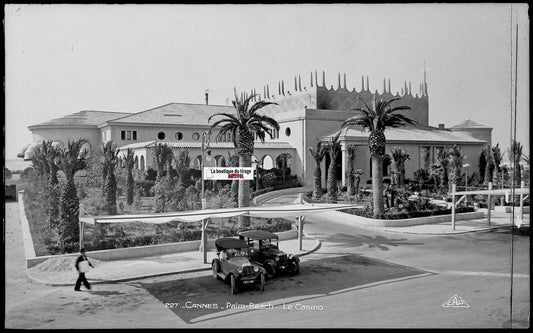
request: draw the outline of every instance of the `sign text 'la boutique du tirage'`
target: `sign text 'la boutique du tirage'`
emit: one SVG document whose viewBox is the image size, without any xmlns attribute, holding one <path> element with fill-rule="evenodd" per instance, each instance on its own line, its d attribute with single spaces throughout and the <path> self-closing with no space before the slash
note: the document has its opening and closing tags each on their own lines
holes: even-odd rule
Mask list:
<svg viewBox="0 0 533 333">
<path fill-rule="evenodd" d="M 234 180 L 232 179 L 253 180 L 254 178 L 254 167 L 204 167 L 204 179 L 207 180 Z"/>
</svg>

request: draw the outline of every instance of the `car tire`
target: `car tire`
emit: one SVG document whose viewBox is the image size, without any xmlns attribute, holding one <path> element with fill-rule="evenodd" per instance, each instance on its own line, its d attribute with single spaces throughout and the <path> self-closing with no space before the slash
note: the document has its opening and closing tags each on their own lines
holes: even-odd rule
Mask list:
<svg viewBox="0 0 533 333">
<path fill-rule="evenodd" d="M 266 270 L 267 278 L 269 278 L 269 279 L 274 277 L 276 273 L 276 270 L 275 263 L 270 262 L 272 261 L 267 261 L 264 266 L 265 270 Z"/>
<path fill-rule="evenodd" d="M 260 291 L 264 291 L 265 283 L 265 275 L 262 273 L 260 273 Z"/>
<path fill-rule="evenodd" d="M 237 293 L 237 289 L 235 277 L 232 273 L 230 276 L 230 280 L 231 292 L 232 294 L 236 294 Z"/>
<path fill-rule="evenodd" d="M 213 261 L 212 265 L 212 269 L 213 277 L 216 279 L 220 279 L 219 275 L 218 277 L 218 272 L 219 264 L 216 260 L 214 261 Z"/>
<path fill-rule="evenodd" d="M 296 261 L 292 261 L 290 264 L 290 273 L 291 275 L 295 275 L 299 273 L 299 263 Z"/>
</svg>

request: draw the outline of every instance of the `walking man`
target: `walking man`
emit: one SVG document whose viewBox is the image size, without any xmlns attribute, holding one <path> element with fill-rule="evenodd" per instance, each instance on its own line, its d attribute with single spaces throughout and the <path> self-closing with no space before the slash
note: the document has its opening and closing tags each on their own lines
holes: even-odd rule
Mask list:
<svg viewBox="0 0 533 333">
<path fill-rule="evenodd" d="M 94 268 L 94 267 L 89 261 L 85 253 L 85 249 L 82 248 L 80 251 L 81 255 L 77 258 L 75 266 L 79 274 L 74 290 L 76 291 L 80 291 L 81 284 L 83 283 L 85 287 L 89 290 L 91 290 L 91 287 L 85 276 L 85 274 L 88 270 L 89 266 Z"/>
</svg>

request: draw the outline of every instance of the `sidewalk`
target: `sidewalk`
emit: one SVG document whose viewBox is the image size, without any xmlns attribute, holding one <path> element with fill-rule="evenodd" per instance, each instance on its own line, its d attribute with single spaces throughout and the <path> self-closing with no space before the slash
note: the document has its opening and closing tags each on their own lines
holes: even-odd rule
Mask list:
<svg viewBox="0 0 533 333">
<path fill-rule="evenodd" d="M 143 278 L 191 272 L 210 270 L 212 259 L 216 257 L 216 252 L 208 252 L 207 257 L 208 264 L 203 264 L 203 253 L 199 251 L 185 252 L 159 256 L 138 258 L 126 260 L 106 261 L 91 260 L 90 253 L 86 253 L 95 267 L 87 273 L 87 278 L 91 284 L 121 282 Z M 27 270 L 28 276 L 37 282 L 53 286 L 74 286 L 78 274 L 74 267 L 76 257 L 61 257 L 49 259 Z M 304 236 L 301 251 L 299 249 L 299 240 L 295 239 L 280 241 L 279 246 L 282 251 L 299 256 L 303 256 L 317 250 L 320 246 L 320 242 L 316 239 Z"/>
</svg>

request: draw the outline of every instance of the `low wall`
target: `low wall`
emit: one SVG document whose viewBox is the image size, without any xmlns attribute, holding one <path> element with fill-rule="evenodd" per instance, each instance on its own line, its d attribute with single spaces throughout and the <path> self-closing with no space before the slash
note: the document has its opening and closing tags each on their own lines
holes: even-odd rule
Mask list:
<svg viewBox="0 0 533 333">
<path fill-rule="evenodd" d="M 87 251 L 87 255 L 91 258 L 104 261 L 124 260 L 142 257 L 149 257 L 184 252 L 199 251 L 201 240 L 195 240 L 197 241 L 191 241 L 144 246 L 125 248 L 113 249 L 94 251 Z M 27 267 L 30 268 L 50 258 L 59 257 L 75 257 L 80 254 L 67 254 L 65 255 L 46 256 L 27 258 Z M 279 240 L 293 239 L 297 237 L 297 229 L 293 229 L 288 231 L 276 233 L 279 237 Z M 207 250 L 210 251 L 215 249 L 214 238 L 207 241 Z"/>
<path fill-rule="evenodd" d="M 307 186 L 305 187 L 301 187 L 291 188 L 279 190 L 275 190 L 259 195 L 258 196 L 253 198 L 253 201 L 255 205 L 260 205 L 266 201 L 275 197 L 283 195 L 295 194 L 300 193 L 304 193 L 312 190 L 312 187 Z"/>
<path fill-rule="evenodd" d="M 384 220 L 367 218 L 355 215 L 334 211 L 336 212 L 329 212 L 326 214 L 321 213 L 319 214 L 308 215 L 306 219 L 313 222 L 342 222 L 356 226 L 369 227 L 404 227 L 417 225 L 441 223 L 444 222 L 451 222 L 451 215 L 430 216 L 417 218 L 392 220 Z M 472 212 L 466 213 L 456 214 L 456 221 L 477 219 L 481 219 L 485 217 L 484 212 Z"/>
</svg>

